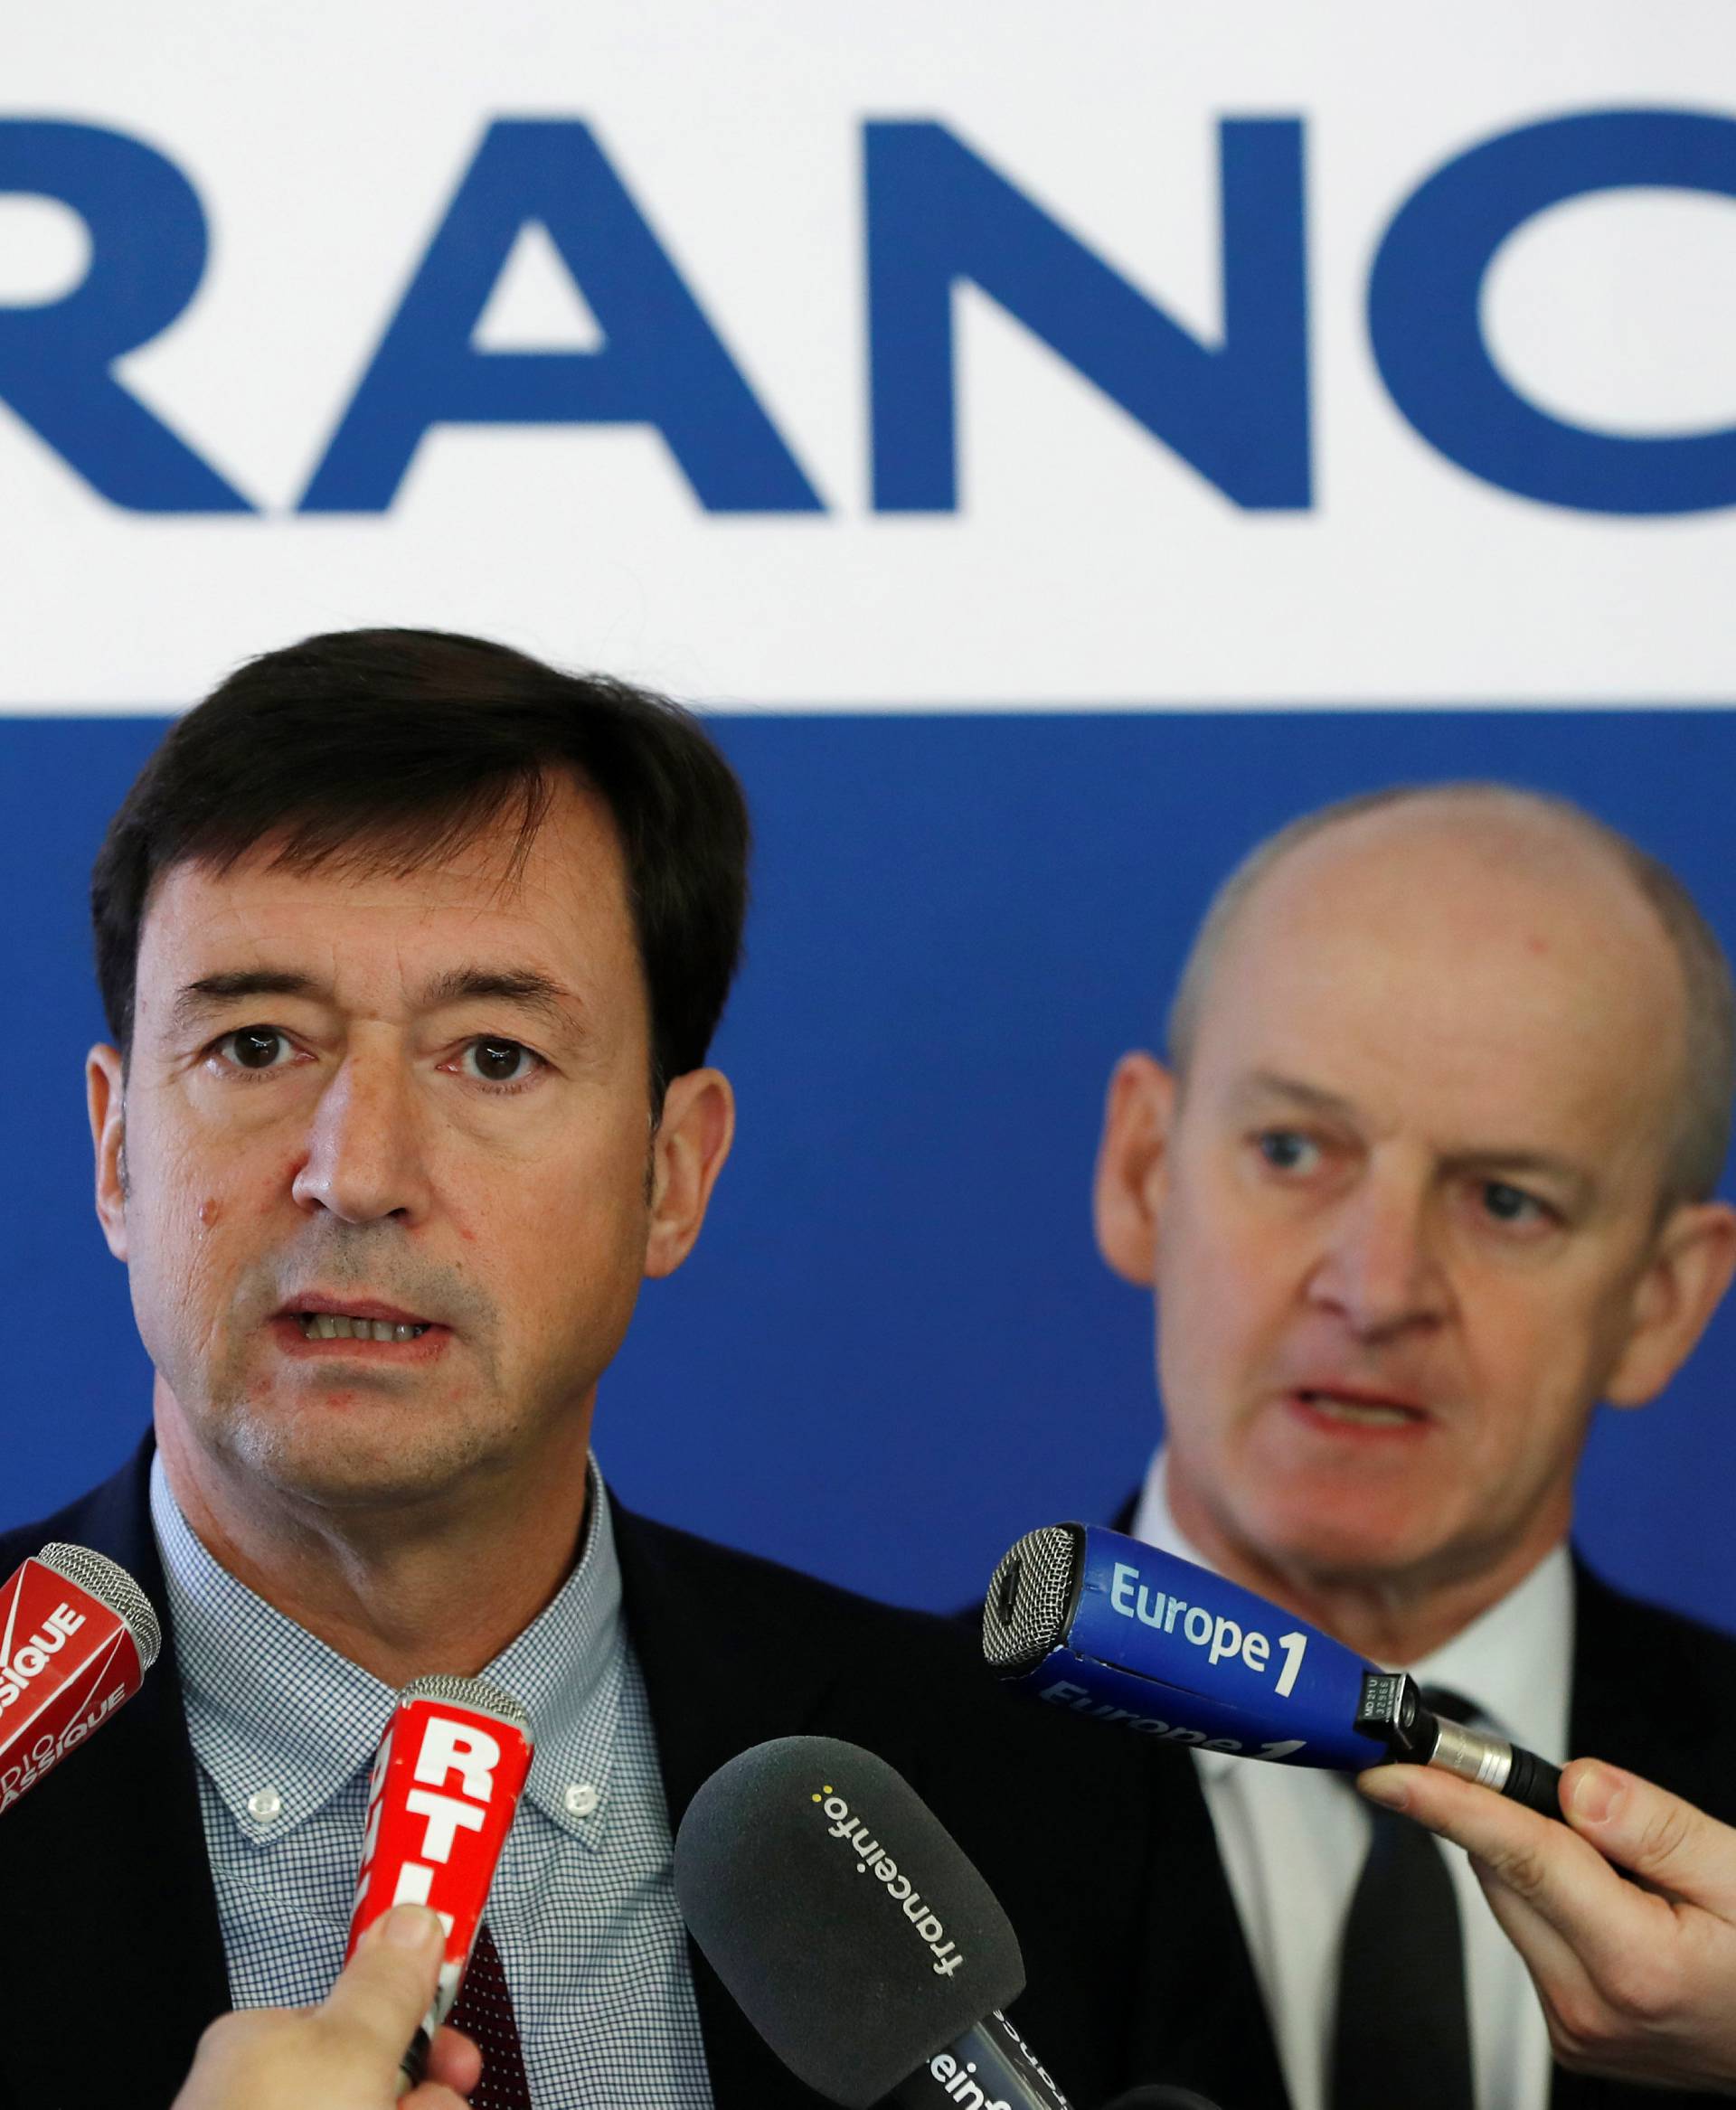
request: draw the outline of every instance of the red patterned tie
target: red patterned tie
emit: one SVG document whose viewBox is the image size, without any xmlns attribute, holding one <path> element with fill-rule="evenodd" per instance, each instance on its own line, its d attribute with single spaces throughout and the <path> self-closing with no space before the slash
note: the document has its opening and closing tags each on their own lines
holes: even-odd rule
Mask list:
<svg viewBox="0 0 1736 2110">
<path fill-rule="evenodd" d="M 518 2030 L 510 1994 L 497 1948 L 486 1922 L 479 1929 L 458 2002 L 448 2021 L 472 2039 L 480 2050 L 484 2060 L 481 2080 L 469 2099 L 475 2110 L 533 2110 Z"/>
</svg>

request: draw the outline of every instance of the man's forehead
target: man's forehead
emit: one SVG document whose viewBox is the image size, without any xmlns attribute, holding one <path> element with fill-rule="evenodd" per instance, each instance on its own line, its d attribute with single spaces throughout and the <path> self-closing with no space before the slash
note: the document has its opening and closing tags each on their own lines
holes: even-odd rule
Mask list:
<svg viewBox="0 0 1736 2110">
<path fill-rule="evenodd" d="M 1244 949 L 1257 952 L 1268 975 L 1288 961 L 1302 980 L 1315 971 L 1343 974 L 1345 956 L 1379 955 L 1388 973 L 1414 962 L 1417 971 L 1480 983 L 1484 999 L 1524 1011 L 1543 998 L 1580 994 L 1595 1004 L 1643 986 L 1650 1002 L 1680 1004 L 1681 972 L 1657 913 L 1606 847 L 1552 815 L 1479 803 L 1418 800 L 1349 819 L 1302 843 L 1277 862 L 1251 890 L 1224 941 L 1222 965 Z"/>
<path fill-rule="evenodd" d="M 401 950 L 423 983 L 486 969 L 570 979 L 581 977 L 587 965 L 634 954 L 630 911 L 619 847 L 605 808 L 578 791 L 556 800 L 529 839 L 505 815 L 425 855 L 409 859 L 401 847 L 360 840 L 309 861 L 282 837 L 269 838 L 231 862 L 186 859 L 158 875 L 140 931 L 140 998 L 147 982 L 271 967 L 323 980 L 365 948 Z"/>
</svg>

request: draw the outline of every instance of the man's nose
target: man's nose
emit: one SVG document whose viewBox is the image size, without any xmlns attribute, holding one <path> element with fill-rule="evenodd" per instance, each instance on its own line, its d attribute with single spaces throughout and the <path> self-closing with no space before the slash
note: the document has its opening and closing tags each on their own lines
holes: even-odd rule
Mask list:
<svg viewBox="0 0 1736 2110">
<path fill-rule="evenodd" d="M 429 1197 L 422 1120 L 412 1079 L 401 1061 L 381 1052 L 364 1056 L 353 1050 L 339 1066 L 317 1103 L 307 1140 L 306 1155 L 293 1180 L 292 1195 L 305 1209 L 321 1208 L 346 1221 L 360 1224 L 394 1217 L 413 1223 L 426 1213 Z"/>
<path fill-rule="evenodd" d="M 1331 1220 L 1325 1249 L 1307 1285 L 1310 1300 L 1337 1311 L 1359 1336 L 1373 1338 L 1444 1316 L 1450 1295 L 1428 1192 L 1406 1182 L 1382 1183 L 1370 1179 L 1344 1200 Z"/>
</svg>

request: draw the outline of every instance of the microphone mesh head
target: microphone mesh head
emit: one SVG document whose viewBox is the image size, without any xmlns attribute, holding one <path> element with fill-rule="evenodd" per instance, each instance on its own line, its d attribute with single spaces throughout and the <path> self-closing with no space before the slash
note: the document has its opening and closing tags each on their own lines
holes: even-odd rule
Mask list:
<svg viewBox="0 0 1736 2110">
<path fill-rule="evenodd" d="M 867 2110 L 1024 1987 L 1024 1966 L 1013 1928 L 981 1876 L 901 1775 L 874 1755 L 829 1738 L 793 1737 L 761 1745 L 728 1762 L 702 1786 L 681 1823 L 675 1848 L 675 1883 L 680 1908 L 699 1947 L 771 2050 L 811 2089 L 850 2110 Z"/>
<path fill-rule="evenodd" d="M 162 1637 L 157 1614 L 142 1588 L 122 1566 L 93 1550 L 64 1542 L 50 1542 L 36 1556 L 42 1564 L 106 1606 L 124 1622 L 134 1642 L 143 1672 L 149 1669 L 160 1654 Z"/>
<path fill-rule="evenodd" d="M 1040 1528 L 1024 1536 L 1005 1554 L 991 1580 L 984 1607 L 983 1647 L 986 1663 L 1002 1675 L 1018 1675 L 1038 1664 L 1066 1635 L 1078 1592 L 1084 1535 L 1079 1526 L 1067 1524 Z"/>
<path fill-rule="evenodd" d="M 424 1699 L 489 1713 L 504 1720 L 528 1738 L 530 1731 L 529 1715 L 520 1701 L 499 1686 L 483 1679 L 436 1673 L 420 1676 L 399 1691 L 399 1704 Z"/>
</svg>

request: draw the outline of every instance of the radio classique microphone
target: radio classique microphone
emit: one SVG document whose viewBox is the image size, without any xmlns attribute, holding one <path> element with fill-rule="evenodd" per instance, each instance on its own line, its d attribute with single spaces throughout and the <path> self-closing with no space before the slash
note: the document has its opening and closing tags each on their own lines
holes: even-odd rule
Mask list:
<svg viewBox="0 0 1736 2110">
<path fill-rule="evenodd" d="M 105 1556 L 82 1547 L 52 1541 L 22 1564 L 0 1588 L 0 1814 L 8 1809 L 137 1692 L 161 1649 L 161 1628 L 149 1599 L 127 1571 Z"/>
<path fill-rule="evenodd" d="M 420 2081 L 434 2032 L 452 2011 L 476 1936 L 489 1890 L 531 1765 L 533 1748 L 525 1710 L 510 1694 L 480 1679 L 432 1674 L 405 1686 L 380 1744 L 371 1776 L 367 1819 L 345 1963 L 372 1923 L 399 1903 L 424 1904 L 438 1913 L 447 1931 L 447 1951 L 433 2001 L 402 2061 L 401 2077 L 406 2088 Z"/>
<path fill-rule="evenodd" d="M 912 2110 L 1064 2110 L 1065 2097 L 1000 2011 L 1024 1988 L 1024 1965 L 1014 1929 L 981 1876 L 900 1774 L 875 1756 L 836 1739 L 796 1736 L 760 1745 L 729 1762 L 700 1788 L 680 1825 L 675 1847 L 675 1890 L 689 1930 L 731 1993 L 776 2055 L 811 2089 L 850 2110 L 863 2110 L 889 2096 Z"/>
<path fill-rule="evenodd" d="M 1558 1819 L 1560 1769 L 1524 1748 L 1431 1712 L 1410 1673 L 1385 1671 L 1269 1601 L 1185 1560 L 1102 1527 L 1065 1523 L 1026 1533 L 1002 1558 L 986 1593 L 983 1630 L 985 1659 L 1005 1681 L 1035 1699 L 1165 1740 L 1275 1763 L 1355 1771 L 1396 1760 L 1449 1770 Z"/>
</svg>

